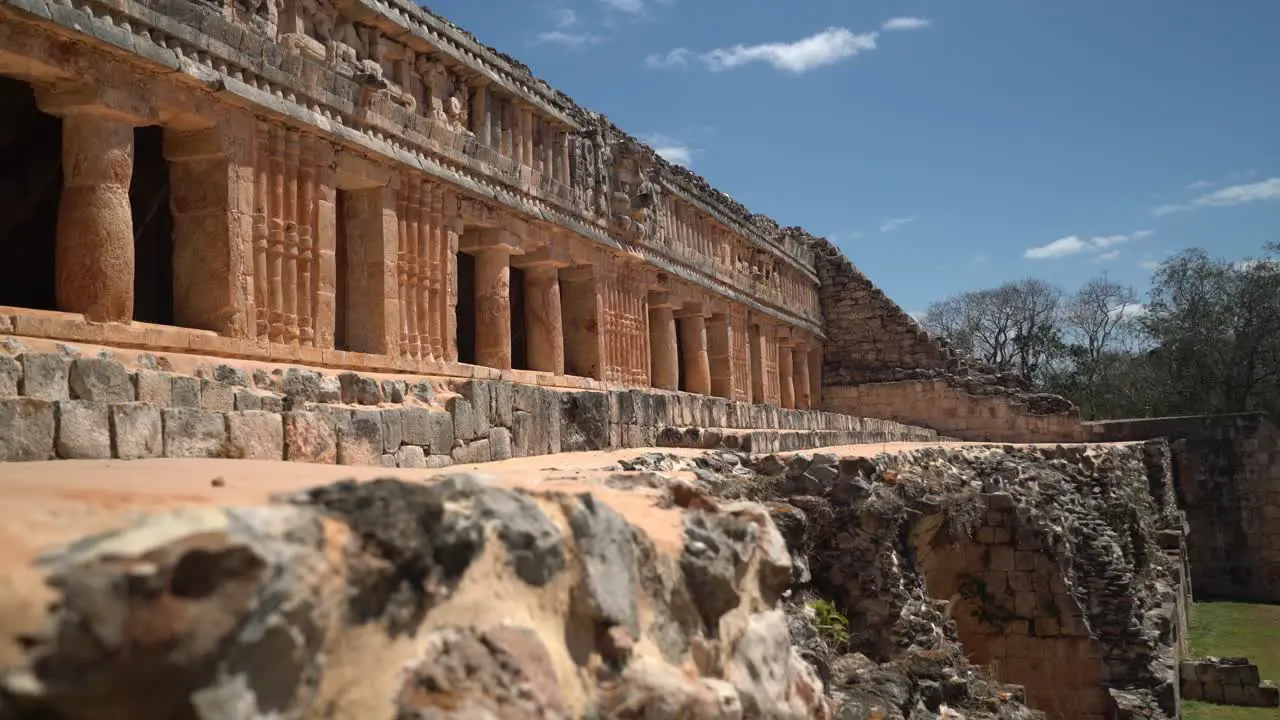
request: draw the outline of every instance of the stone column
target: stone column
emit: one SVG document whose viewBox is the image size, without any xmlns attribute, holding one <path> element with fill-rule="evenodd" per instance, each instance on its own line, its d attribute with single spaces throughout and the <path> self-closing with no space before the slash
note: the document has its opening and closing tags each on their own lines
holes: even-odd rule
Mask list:
<svg viewBox="0 0 1280 720">
<path fill-rule="evenodd" d="M 563 375 L 565 371 L 564 319 L 559 275 L 560 269 L 569 266 L 569 257 L 559 246 L 549 245 L 534 253 L 512 257 L 513 263 L 524 270 L 524 298 L 526 333 L 526 352 L 529 369 Z"/>
<path fill-rule="evenodd" d="M 699 394 L 710 394 L 711 384 L 705 316 L 699 303 L 683 306 L 678 316 L 680 323 L 679 329 L 686 391 Z"/>
<path fill-rule="evenodd" d="M 134 127 L 145 122 L 101 103 L 94 90 L 81 90 L 73 92 L 50 92 L 38 97 L 41 110 L 62 117 L 63 188 L 59 205 L 55 249 L 55 296 L 58 309 L 82 314 L 90 321 L 131 323 L 134 310 L 134 278 L 135 266 L 132 212 L 129 192 L 133 169 Z"/>
<path fill-rule="evenodd" d="M 748 346 L 751 378 L 749 403 L 763 403 L 766 397 L 765 388 L 764 339 L 762 335 L 760 325 L 754 323 L 749 326 L 748 335 Z"/>
<path fill-rule="evenodd" d="M 472 105 L 470 112 L 471 129 L 480 144 L 486 146 L 491 144 L 488 105 L 488 80 L 482 76 L 474 82 Z"/>
<path fill-rule="evenodd" d="M 789 339 L 779 337 L 779 356 L 778 367 L 780 387 L 780 403 L 781 407 L 790 409 L 795 408 L 794 373 L 793 351 Z"/>
<path fill-rule="evenodd" d="M 671 301 L 668 292 L 650 292 L 649 297 L 649 326 L 651 357 L 651 375 L 653 387 L 665 390 L 677 390 L 679 377 L 679 358 L 676 323 L 674 312 L 675 306 Z"/>
<path fill-rule="evenodd" d="M 730 316 L 726 313 L 716 313 L 707 322 L 708 356 L 711 394 L 726 399 L 732 399 L 734 383 L 732 346 Z"/>
<path fill-rule="evenodd" d="M 481 365 L 503 370 L 512 368 L 510 290 L 510 252 L 504 248 L 494 247 L 475 252 L 476 363 Z"/>
<path fill-rule="evenodd" d="M 794 399 L 796 408 L 806 410 L 811 408 L 811 389 L 809 375 L 809 358 L 807 348 L 797 347 L 792 352 L 794 367 L 793 373 L 794 383 Z"/>
</svg>

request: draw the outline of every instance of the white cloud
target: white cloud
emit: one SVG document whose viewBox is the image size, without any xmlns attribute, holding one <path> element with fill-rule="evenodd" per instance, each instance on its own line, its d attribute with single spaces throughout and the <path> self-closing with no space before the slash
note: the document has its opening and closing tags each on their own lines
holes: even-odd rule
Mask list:
<svg viewBox="0 0 1280 720">
<path fill-rule="evenodd" d="M 694 149 L 683 143 L 668 136 L 660 134 L 650 134 L 640 139 L 651 147 L 655 152 L 669 162 L 683 166 L 687 168 L 692 168 L 693 162 Z"/>
<path fill-rule="evenodd" d="M 1085 249 L 1086 243 L 1077 236 L 1068 236 L 1053 241 L 1045 245 L 1031 248 L 1025 251 L 1024 257 L 1028 259 L 1054 259 L 1080 253 Z"/>
<path fill-rule="evenodd" d="M 1145 314 L 1147 310 L 1144 304 L 1137 303 L 1126 304 L 1113 309 L 1108 313 L 1114 318 L 1130 318 L 1139 317 Z"/>
<path fill-rule="evenodd" d="M 1132 239 L 1141 239 L 1149 237 L 1154 235 L 1154 231 L 1149 229 L 1144 229 L 1136 231 L 1132 234 Z"/>
<path fill-rule="evenodd" d="M 1217 207 L 1229 207 L 1258 202 L 1280 200 L 1280 176 L 1256 182 L 1229 186 L 1199 196 L 1186 203 L 1161 205 L 1153 209 L 1153 214 L 1158 216 L 1200 208 Z"/>
<path fill-rule="evenodd" d="M 662 54 L 652 54 L 646 57 L 645 61 L 646 65 L 652 68 L 661 68 L 686 65 L 692 54 L 690 50 L 686 48 L 676 48 Z"/>
<path fill-rule="evenodd" d="M 556 22 L 556 26 L 562 29 L 570 27 L 576 24 L 577 20 L 577 15 L 572 9 L 566 8 L 560 8 L 555 11 Z"/>
<path fill-rule="evenodd" d="M 543 44 L 553 44 L 571 48 L 576 48 L 588 45 L 594 45 L 603 42 L 603 37 L 587 33 L 577 33 L 560 30 L 541 32 L 535 38 L 535 42 Z"/>
<path fill-rule="evenodd" d="M 877 32 L 857 34 L 843 27 L 831 27 L 810 36 L 793 42 L 775 42 L 750 45 L 739 44 L 731 47 L 716 49 L 701 55 L 700 59 L 713 71 L 725 71 L 756 63 L 763 63 L 785 72 L 798 74 L 829 65 L 865 52 L 876 49 Z"/>
<path fill-rule="evenodd" d="M 638 14 L 643 12 L 645 8 L 644 4 L 644 0 L 601 0 L 605 5 L 620 11 L 633 14 Z"/>
<path fill-rule="evenodd" d="M 1160 265 L 1160 261 L 1151 259 L 1144 259 L 1138 262 L 1139 267 L 1146 270 L 1156 270 Z"/>
<path fill-rule="evenodd" d="M 1140 230 L 1128 235 L 1120 234 L 1084 238 L 1074 235 L 1060 238 L 1045 245 L 1029 248 L 1024 253 L 1023 258 L 1037 260 L 1056 259 L 1088 252 L 1096 255 L 1096 260 L 1112 260 L 1120 257 L 1120 251 L 1116 247 L 1132 240 L 1148 237 L 1154 233 L 1148 230 Z"/>
<path fill-rule="evenodd" d="M 897 217 L 884 220 L 879 227 L 880 231 L 883 233 L 893 232 L 911 223 L 915 222 L 916 217 Z"/>
<path fill-rule="evenodd" d="M 896 17 L 887 21 L 882 25 L 882 29 L 886 31 L 897 31 L 914 30 L 926 28 L 932 25 L 932 20 L 918 17 Z"/>
</svg>

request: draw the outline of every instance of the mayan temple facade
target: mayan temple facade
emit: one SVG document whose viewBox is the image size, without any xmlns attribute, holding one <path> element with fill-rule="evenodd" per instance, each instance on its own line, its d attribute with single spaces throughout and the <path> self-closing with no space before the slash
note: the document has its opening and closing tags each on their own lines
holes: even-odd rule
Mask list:
<svg viewBox="0 0 1280 720">
<path fill-rule="evenodd" d="M 312 412 L 314 404 L 354 406 L 402 402 L 399 387 L 434 378 L 430 391 L 408 394 L 428 406 L 454 391 L 474 405 L 469 380 L 609 395 L 589 446 L 704 443 L 686 427 L 791 433 L 755 437 L 758 444 L 797 447 L 858 437 L 950 436 L 977 439 L 1077 439 L 1082 431 L 1070 403 L 1040 400 L 993 373 L 971 367 L 920 328 L 829 243 L 756 214 L 536 78 L 523 66 L 423 8 L 400 0 L 213 2 L 202 0 L 6 0 L 0 4 L 0 181 L 9 200 L 0 225 L 0 326 L 15 342 L 12 396 L 51 402 L 96 401 L 65 342 L 120 360 L 128 379 L 107 400 L 106 421 L 111 457 L 121 457 L 115 405 L 136 402 L 168 410 Z M 62 456 L 58 429 L 83 406 L 53 407 L 53 445 L 7 453 L 12 459 Z M 46 355 L 61 355 L 52 373 L 70 374 L 67 387 L 41 392 L 38 367 Z M 616 394 L 639 391 L 644 399 L 639 415 L 619 406 Z M 563 423 L 530 401 L 531 423 Z M 427 455 L 456 456 L 455 448 L 426 446 Z"/>
</svg>

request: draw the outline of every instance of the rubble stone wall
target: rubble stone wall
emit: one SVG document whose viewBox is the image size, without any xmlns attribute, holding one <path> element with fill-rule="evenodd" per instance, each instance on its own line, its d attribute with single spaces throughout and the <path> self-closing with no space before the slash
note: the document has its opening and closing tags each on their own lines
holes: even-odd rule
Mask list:
<svg viewBox="0 0 1280 720">
<path fill-rule="evenodd" d="M 1280 432 L 1275 421 L 1262 414 L 1119 420 L 1083 424 L 1092 441 L 1118 441 L 1167 437 L 1173 450 L 1173 468 L 1180 506 L 1185 510 L 1191 528 L 1188 543 L 1191 577 L 1198 598 L 1280 602 Z"/>
<path fill-rule="evenodd" d="M 631 391 L 567 391 L 499 381 L 396 380 L 346 373 L 328 375 L 306 369 L 249 372 L 227 364 L 203 368 L 196 377 L 154 368 L 131 369 L 111 357 L 72 357 L 59 352 L 26 352 L 16 356 L 0 355 L 0 460 L 21 460 L 177 457 L 221 457 L 398 467 L 440 467 L 556 453 L 630 447 L 725 447 L 763 452 L 855 443 L 937 439 L 936 432 L 885 421 L 743 403 L 683 393 Z"/>
<path fill-rule="evenodd" d="M 935 429 L 945 435 L 965 440 L 1003 442 L 1080 442 L 1083 438 L 1077 409 L 1057 396 L 1025 393 L 979 384 L 976 389 L 992 394 L 975 394 L 974 389 L 947 379 L 927 379 L 840 386 L 824 385 L 822 407 L 830 412 L 863 414 Z"/>
</svg>

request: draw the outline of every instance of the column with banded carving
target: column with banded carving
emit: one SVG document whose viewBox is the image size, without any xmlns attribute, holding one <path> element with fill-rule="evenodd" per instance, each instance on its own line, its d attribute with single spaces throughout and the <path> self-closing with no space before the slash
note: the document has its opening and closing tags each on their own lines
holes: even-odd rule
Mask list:
<svg viewBox="0 0 1280 720">
<path fill-rule="evenodd" d="M 267 163 L 268 167 L 268 201 L 267 205 L 268 237 L 268 275 L 270 287 L 268 337 L 271 342 L 283 343 L 287 340 L 286 329 L 283 271 L 285 248 L 285 221 L 284 214 L 286 165 L 285 154 L 285 129 L 279 125 L 271 124 L 268 129 L 269 134 Z"/>
<path fill-rule="evenodd" d="M 322 139 L 318 139 L 314 147 L 315 171 L 315 221 L 312 244 L 314 257 L 312 268 L 314 345 L 319 348 L 332 349 L 335 343 L 337 270 L 336 259 L 337 235 L 337 193 L 335 172 L 333 163 L 334 145 Z"/>
<path fill-rule="evenodd" d="M 319 138 L 305 134 L 301 139 L 299 160 L 297 214 L 297 298 L 299 343 L 305 347 L 314 347 L 316 338 L 314 326 L 314 310 L 316 298 L 315 274 L 315 263 L 316 257 L 313 233 L 317 220 L 316 204 L 317 194 L 317 146 L 320 142 Z"/>
<path fill-rule="evenodd" d="M 299 212 L 298 195 L 299 152 L 300 136 L 297 130 L 290 128 L 285 133 L 283 196 L 283 237 L 284 243 L 281 281 L 282 285 L 284 336 L 284 343 L 297 346 L 299 340 L 297 264 L 298 258 L 298 216 Z"/>
<path fill-rule="evenodd" d="M 441 255 L 440 289 L 436 294 L 441 341 L 443 345 L 443 354 L 436 356 L 451 362 L 458 360 L 456 316 L 458 279 L 457 266 L 457 255 L 462 227 L 457 194 L 451 190 L 445 190 L 441 192 L 440 240 L 436 244 Z"/>
<path fill-rule="evenodd" d="M 418 280 L 417 248 L 421 207 L 418 193 L 421 182 L 414 175 L 406 173 L 400 177 L 400 186 L 396 194 L 397 242 L 397 298 L 400 308 L 399 320 L 400 348 L 402 354 L 411 357 L 416 357 L 415 346 L 415 315 L 416 307 L 413 299 Z"/>
<path fill-rule="evenodd" d="M 733 371 L 734 380 L 733 399 L 739 402 L 751 402 L 751 369 L 750 352 L 748 346 L 748 334 L 747 311 L 745 307 L 735 303 L 731 308 L 730 319 L 731 325 L 730 330 L 731 336 Z"/>
</svg>

